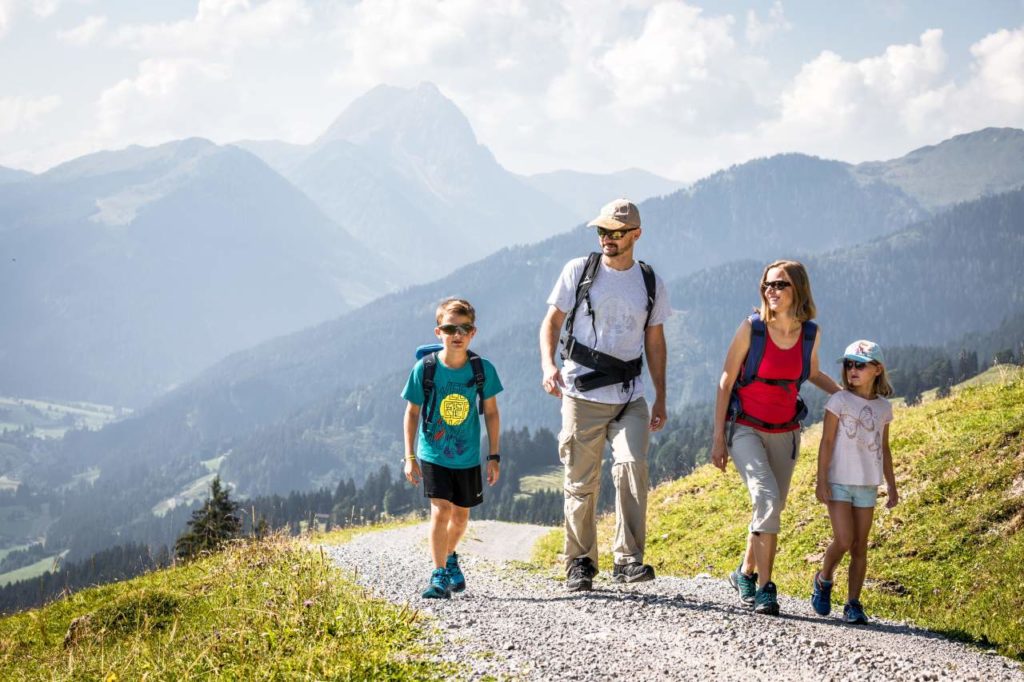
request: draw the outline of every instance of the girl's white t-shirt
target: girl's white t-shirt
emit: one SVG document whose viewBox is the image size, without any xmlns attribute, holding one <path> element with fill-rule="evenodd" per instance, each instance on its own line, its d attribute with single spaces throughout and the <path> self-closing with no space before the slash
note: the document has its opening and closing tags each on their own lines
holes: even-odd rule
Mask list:
<svg viewBox="0 0 1024 682">
<path fill-rule="evenodd" d="M 862 398 L 847 390 L 842 390 L 833 394 L 826 403 L 825 410 L 835 415 L 839 421 L 829 472 L 829 482 L 848 485 L 860 485 L 877 486 L 883 482 L 883 457 L 882 444 L 885 425 L 892 421 L 893 415 L 891 406 L 885 398 L 880 397 L 870 400 Z"/>
</svg>

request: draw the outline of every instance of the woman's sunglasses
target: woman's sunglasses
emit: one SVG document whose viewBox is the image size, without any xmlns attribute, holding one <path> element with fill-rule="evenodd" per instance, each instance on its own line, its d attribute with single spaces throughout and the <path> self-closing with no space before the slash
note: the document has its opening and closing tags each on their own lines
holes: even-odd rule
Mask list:
<svg viewBox="0 0 1024 682">
<path fill-rule="evenodd" d="M 628 233 L 639 228 L 618 229 L 612 230 L 604 228 L 598 227 L 597 231 L 599 238 L 609 237 L 613 240 L 618 240 L 624 237 Z"/>
<path fill-rule="evenodd" d="M 459 332 L 463 335 L 468 335 L 475 330 L 475 326 L 471 324 L 443 324 L 438 327 L 441 332 L 446 335 L 454 335 Z"/>
<path fill-rule="evenodd" d="M 849 359 L 844 359 L 843 363 L 843 367 L 847 370 L 853 369 L 862 370 L 869 364 L 874 365 L 878 363 L 870 362 L 857 361 Z"/>
<path fill-rule="evenodd" d="M 762 283 L 761 288 L 764 290 L 770 290 L 782 291 L 791 286 L 792 286 L 792 283 L 784 280 L 774 280 L 772 281 L 767 281 Z"/>
</svg>

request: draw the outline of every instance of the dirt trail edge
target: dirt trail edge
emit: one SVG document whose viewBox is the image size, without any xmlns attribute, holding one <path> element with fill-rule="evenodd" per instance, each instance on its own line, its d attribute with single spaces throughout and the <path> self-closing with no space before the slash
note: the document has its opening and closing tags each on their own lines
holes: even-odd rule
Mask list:
<svg viewBox="0 0 1024 682">
<path fill-rule="evenodd" d="M 905 624 L 876 620 L 869 626 L 845 626 L 838 617 L 820 618 L 805 601 L 780 595 L 781 617 L 759 616 L 738 604 L 735 594 L 724 580 L 705 576 L 689 579 L 661 577 L 652 582 L 631 586 L 616 585 L 605 572 L 596 577 L 593 592 L 567 595 L 561 581 L 520 568 L 514 562 L 528 560 L 534 542 L 549 528 L 490 521 L 472 521 L 461 549 L 462 566 L 467 578 L 467 590 L 447 601 L 423 601 L 419 596 L 429 576 L 425 524 L 361 535 L 345 545 L 325 546 L 325 550 L 338 565 L 357 574 L 360 583 L 390 601 L 411 606 L 434 617 L 442 643 L 439 658 L 469 666 L 468 677 L 490 675 L 500 679 L 545 679 L 604 680 L 617 678 L 701 680 L 802 679 L 810 680 L 856 678 L 915 680 L 1024 680 L 1019 663 Z"/>
</svg>

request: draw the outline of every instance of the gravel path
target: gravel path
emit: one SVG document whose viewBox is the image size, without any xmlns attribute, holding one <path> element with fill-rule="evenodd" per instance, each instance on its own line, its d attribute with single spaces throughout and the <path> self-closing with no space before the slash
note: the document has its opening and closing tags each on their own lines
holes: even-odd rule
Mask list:
<svg viewBox="0 0 1024 682">
<path fill-rule="evenodd" d="M 1015 662 L 904 624 L 876 620 L 869 626 L 845 626 L 837 617 L 819 618 L 805 601 L 780 595 L 781 617 L 760 616 L 741 606 L 725 580 L 706 576 L 688 579 L 662 577 L 650 583 L 619 587 L 603 572 L 595 580 L 593 593 L 567 594 L 561 581 L 525 570 L 506 561 L 528 559 L 534 541 L 549 528 L 488 521 L 472 522 L 460 552 L 468 590 L 447 601 L 424 601 L 418 596 L 429 576 L 426 524 L 365 534 L 344 545 L 324 548 L 341 567 L 356 570 L 359 582 L 394 603 L 407 603 L 436 619 L 442 659 L 468 665 L 473 678 L 488 675 L 503 679 L 680 679 L 684 680 L 819 679 L 980 680 L 1024 680 L 1024 670 Z"/>
</svg>

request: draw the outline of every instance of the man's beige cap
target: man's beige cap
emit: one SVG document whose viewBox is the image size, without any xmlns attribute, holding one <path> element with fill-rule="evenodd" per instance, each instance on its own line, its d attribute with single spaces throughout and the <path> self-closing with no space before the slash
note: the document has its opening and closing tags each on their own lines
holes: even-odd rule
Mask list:
<svg viewBox="0 0 1024 682">
<path fill-rule="evenodd" d="M 608 229 L 637 228 L 641 226 L 640 214 L 635 204 L 626 199 L 622 198 L 613 201 L 603 206 L 598 217 L 589 222 L 587 226 L 596 227 L 602 227 Z"/>
</svg>

